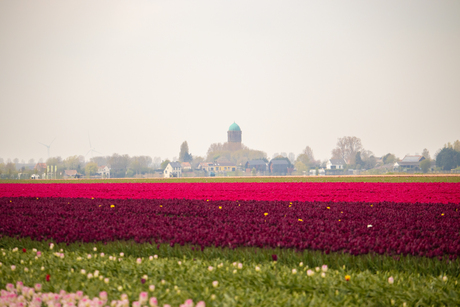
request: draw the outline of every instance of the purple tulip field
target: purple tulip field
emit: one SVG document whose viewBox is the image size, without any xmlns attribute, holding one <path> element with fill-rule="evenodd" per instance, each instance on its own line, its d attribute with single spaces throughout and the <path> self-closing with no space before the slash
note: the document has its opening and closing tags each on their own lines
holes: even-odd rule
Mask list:
<svg viewBox="0 0 460 307">
<path fill-rule="evenodd" d="M 16 268 L 19 252 L 7 254 L 12 240 L 29 244 L 24 250 L 24 258 L 31 246 L 47 246 L 51 243 L 63 247 L 62 255 L 66 253 L 65 246 L 97 246 L 121 254 L 130 252 L 113 247 L 124 242 L 134 242 L 144 248 L 141 253 L 158 253 L 176 250 L 173 259 L 179 251 L 191 250 L 194 258 L 190 265 L 196 265 L 196 258 L 210 250 L 220 255 L 222 263 L 213 264 L 211 259 L 202 259 L 208 262 L 206 273 L 201 272 L 197 282 L 203 284 L 198 292 L 188 291 L 174 299 L 170 288 L 158 289 L 165 275 L 175 280 L 179 267 L 168 273 L 154 268 L 138 271 L 146 274 L 141 284 L 131 286 L 138 290 L 131 293 L 121 281 L 109 287 L 103 278 L 99 287 L 84 287 L 89 293 L 96 294 L 100 291 L 106 291 L 104 295 L 115 296 L 125 294 L 124 299 L 113 301 L 116 306 L 126 306 L 142 292 L 144 296 L 143 302 L 147 305 L 145 280 L 155 280 L 158 292 L 152 301 L 153 307 L 160 300 L 172 302 L 186 302 L 193 307 L 191 298 L 203 305 L 254 305 L 248 297 L 238 302 L 244 294 L 232 294 L 233 303 L 224 303 L 226 291 L 237 291 L 241 286 L 235 279 L 242 269 L 225 262 L 229 254 L 250 248 L 268 256 L 259 264 L 255 263 L 255 271 L 242 274 L 249 280 L 255 277 L 253 294 L 263 302 L 266 284 L 252 275 L 263 270 L 278 277 L 285 267 L 291 279 L 295 275 L 297 279 L 286 281 L 304 286 L 304 300 L 284 302 L 300 306 L 311 301 L 308 293 L 323 286 L 337 289 L 331 294 L 324 294 L 322 302 L 329 304 L 335 295 L 340 303 L 362 304 L 366 301 L 357 288 L 351 287 L 358 269 L 347 270 L 346 265 L 327 270 L 327 262 L 320 271 L 301 261 L 299 267 L 289 267 L 293 261 L 283 263 L 286 253 L 292 253 L 291 259 L 300 259 L 312 252 L 325 262 L 331 257 L 358 257 L 370 257 L 382 262 L 403 258 L 409 261 L 428 261 L 433 267 L 433 277 L 420 277 L 420 295 L 426 295 L 424 302 L 440 302 L 442 295 L 436 292 L 426 294 L 423 289 L 435 277 L 442 293 L 444 287 L 456 287 L 459 276 L 460 236 L 460 183 L 332 183 L 158 183 L 38 184 L 0 184 L 0 243 L 5 249 L 0 261 Z M 395 292 L 390 289 L 375 300 L 413 304 L 411 289 L 402 287 Z M 415 278 L 414 272 L 394 271 L 384 269 L 383 288 L 398 283 L 398 278 Z M 208 274 L 215 266 L 228 268 L 219 280 L 208 280 Z M 100 274 L 108 264 L 100 257 L 88 255 Z M 5 278 L 4 265 L 0 269 L 0 285 L 3 289 L 15 279 Z M 63 259 L 81 258 L 78 248 L 74 248 L 71 255 L 59 256 Z M 10 285 L 2 297 L 15 294 L 19 297 L 18 288 Z M 383 282 L 369 268 L 368 277 L 378 283 Z M 137 271 L 144 258 L 137 258 L 131 270 Z M 53 274 L 36 278 L 46 285 Z M 104 279 L 117 280 L 111 272 L 105 271 Z M 88 266 L 76 267 L 71 261 L 69 268 L 87 271 Z M 114 259 L 121 264 L 129 260 L 118 255 Z M 82 290 L 79 276 L 79 290 L 68 284 L 67 291 Z M 358 294 L 357 301 L 347 301 L 352 293 Z M 207 285 L 216 291 L 204 295 Z M 102 299 L 90 300 L 86 297 L 88 304 L 98 303 Z M 67 284 L 64 272 L 56 273 Z M 248 254 L 245 258 L 250 262 L 257 258 Z M 183 280 L 195 279 L 184 272 Z M 451 275 L 438 271 L 448 267 Z M 187 263 L 185 251 L 180 263 Z M 305 280 L 298 280 L 299 274 L 305 274 Z M 279 291 L 285 288 L 270 284 Z M 338 280 L 327 280 L 333 274 Z M 437 261 L 443 265 L 436 269 Z M 279 261 L 278 272 L 274 266 Z"/>
</svg>

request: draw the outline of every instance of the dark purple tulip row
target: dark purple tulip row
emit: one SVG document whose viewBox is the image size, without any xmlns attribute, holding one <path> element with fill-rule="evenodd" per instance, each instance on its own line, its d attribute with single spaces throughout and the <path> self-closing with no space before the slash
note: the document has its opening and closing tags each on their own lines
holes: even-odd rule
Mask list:
<svg viewBox="0 0 460 307">
<path fill-rule="evenodd" d="M 458 204 L 393 203 L 389 202 L 372 203 L 354 202 L 298 202 L 278 201 L 232 201 L 224 200 L 214 201 L 175 199 L 99 199 L 65 198 L 0 198 L 0 235 L 30 237 L 37 240 L 52 239 L 57 242 L 88 242 L 132 239 L 138 242 L 181 244 L 190 244 L 203 247 L 214 246 L 234 248 L 243 246 L 272 247 L 319 250 L 327 253 L 341 251 L 355 255 L 373 252 L 381 254 L 409 254 L 430 257 L 449 255 L 454 258 L 460 255 L 460 209 Z"/>
</svg>

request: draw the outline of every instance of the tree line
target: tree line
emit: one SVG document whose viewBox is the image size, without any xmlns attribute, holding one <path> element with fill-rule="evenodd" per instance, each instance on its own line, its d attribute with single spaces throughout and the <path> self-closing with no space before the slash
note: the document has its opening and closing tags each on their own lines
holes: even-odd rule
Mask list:
<svg viewBox="0 0 460 307">
<path fill-rule="evenodd" d="M 180 147 L 178 160 L 175 156 L 172 160 L 167 159 L 163 160 L 159 157 L 122 155 L 115 153 L 110 156 L 101 156 L 93 157 L 87 163 L 84 156 L 80 155 L 71 156 L 64 159 L 58 156 L 47 159 L 45 164 L 57 167 L 57 172 L 61 177 L 65 170 L 75 170 L 83 176 L 91 176 L 95 174 L 99 166 L 109 166 L 111 170 L 111 178 L 132 177 L 136 175 L 144 175 L 149 173 L 160 172 L 172 161 L 189 162 L 194 169 L 201 162 L 206 161 L 210 162 L 223 161 L 233 162 L 237 166 L 241 168 L 250 160 L 263 160 L 268 163 L 269 159 L 264 151 L 251 149 L 242 144 L 235 148 L 234 144 L 226 143 L 215 143 L 210 145 L 205 157 L 194 156 L 190 153 L 188 144 L 185 140 Z M 336 147 L 331 151 L 331 159 L 344 159 L 347 169 L 370 170 L 376 166 L 379 159 L 371 151 L 364 148 L 360 138 L 353 136 L 345 136 L 337 139 Z M 430 169 L 433 159 L 438 170 L 448 171 L 454 169 L 460 169 L 460 140 L 445 144 L 443 148 L 438 150 L 432 159 L 427 148 L 423 149 L 422 154 L 425 158 L 420 164 L 421 171 L 426 172 Z M 326 167 L 327 160 L 320 161 L 315 159 L 311 146 L 307 146 L 297 157 L 294 153 L 275 153 L 272 159 L 286 159 L 298 174 L 303 174 L 309 170 Z M 0 157 L 0 178 L 18 178 L 19 174 L 27 178 L 33 174 L 37 174 L 38 170 L 33 168 L 36 162 L 32 158 L 26 164 L 24 160 L 14 159 L 5 161 Z M 387 153 L 381 159 L 382 165 L 390 166 L 401 160 L 392 153 Z"/>
</svg>

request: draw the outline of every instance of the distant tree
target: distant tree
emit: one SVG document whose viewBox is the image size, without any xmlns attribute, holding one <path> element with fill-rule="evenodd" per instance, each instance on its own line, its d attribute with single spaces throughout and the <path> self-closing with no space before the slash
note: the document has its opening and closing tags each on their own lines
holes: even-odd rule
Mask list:
<svg viewBox="0 0 460 307">
<path fill-rule="evenodd" d="M 2 158 L 0 158 L 0 163 L 4 163 L 4 159 Z"/>
<path fill-rule="evenodd" d="M 99 156 L 95 157 L 92 157 L 90 160 L 90 161 L 95 163 L 99 166 L 106 166 L 108 163 L 108 159 L 110 159 L 110 157 L 109 156 L 103 157 L 105 156 Z"/>
<path fill-rule="evenodd" d="M 57 157 L 52 157 L 47 159 L 46 164 L 49 165 L 61 165 L 63 162 L 61 157 L 59 156 Z"/>
<path fill-rule="evenodd" d="M 308 172 L 308 166 L 303 163 L 304 162 L 298 161 L 295 164 L 295 169 L 296 167 L 297 174 L 302 175 L 304 171 L 305 172 Z"/>
<path fill-rule="evenodd" d="M 76 170 L 80 164 L 80 161 L 78 156 L 76 155 L 68 157 L 63 161 L 65 169 L 70 170 Z"/>
<path fill-rule="evenodd" d="M 425 159 L 420 163 L 420 167 L 423 173 L 427 173 L 431 165 L 431 160 L 428 158 Z"/>
<path fill-rule="evenodd" d="M 310 165 L 310 159 L 308 155 L 304 153 L 301 154 L 297 157 L 296 162 L 297 163 L 299 162 L 306 166 Z M 294 164 L 296 165 L 298 164 Z"/>
<path fill-rule="evenodd" d="M 251 171 L 252 176 L 255 176 L 257 172 L 255 168 L 254 167 Z"/>
<path fill-rule="evenodd" d="M 332 151 L 333 158 L 342 158 L 348 164 L 354 165 L 355 161 L 356 153 L 362 150 L 361 139 L 353 136 L 345 136 L 338 139 L 337 143 L 337 147 Z"/>
<path fill-rule="evenodd" d="M 28 164 L 33 165 L 35 165 L 35 161 L 32 157 L 32 159 L 29 159 Z"/>
<path fill-rule="evenodd" d="M 372 152 L 373 151 L 363 149 L 362 151 L 361 149 L 361 158 L 364 163 L 363 165 L 365 169 L 371 169 L 375 167 L 377 160 Z"/>
<path fill-rule="evenodd" d="M 364 165 L 364 161 L 361 158 L 361 152 L 357 152 L 355 158 L 355 165 L 359 165 L 362 166 Z"/>
<path fill-rule="evenodd" d="M 191 163 L 193 168 L 196 168 L 200 163 L 204 161 L 204 157 L 196 156 L 194 156 L 192 161 Z"/>
<path fill-rule="evenodd" d="M 13 178 L 16 173 L 17 173 L 15 164 L 11 162 L 10 162 L 5 165 L 5 174 L 7 174 L 8 178 L 11 179 Z"/>
<path fill-rule="evenodd" d="M 458 140 L 456 140 L 453 144 L 453 146 L 452 146 L 455 151 L 460 152 L 460 141 Z"/>
<path fill-rule="evenodd" d="M 429 152 L 427 148 L 424 148 L 422 152 L 422 156 L 425 157 L 426 160 L 430 160 L 431 157 L 430 156 Z"/>
<path fill-rule="evenodd" d="M 161 163 L 161 169 L 164 170 L 171 161 L 170 161 L 167 159 Z"/>
<path fill-rule="evenodd" d="M 251 160 L 260 159 L 266 159 L 267 155 L 265 152 L 257 150 L 250 149 L 243 145 L 237 150 L 232 149 L 229 143 L 215 143 L 210 145 L 207 154 L 206 161 L 215 161 L 217 160 L 222 161 L 226 160 L 234 163 L 237 165 L 244 165 L 247 161 Z"/>
<path fill-rule="evenodd" d="M 43 158 L 39 158 L 38 163 L 43 163 L 44 159 Z"/>
<path fill-rule="evenodd" d="M 98 165 L 94 162 L 90 162 L 86 164 L 85 168 L 85 172 L 88 177 L 90 177 L 92 175 L 96 174 L 96 173 L 98 169 Z"/>
<path fill-rule="evenodd" d="M 111 169 L 111 177 L 116 178 L 120 178 L 125 177 L 130 161 L 130 159 L 129 155 L 125 154 L 126 155 L 120 155 L 116 153 L 114 153 L 108 160 L 108 164 L 110 165 Z"/>
<path fill-rule="evenodd" d="M 179 161 L 182 162 L 191 162 L 193 159 L 192 155 L 189 153 L 189 149 L 187 141 L 185 141 L 181 144 L 179 156 Z"/>
<path fill-rule="evenodd" d="M 444 147 L 439 153 L 436 158 L 436 167 L 440 167 L 444 170 L 450 170 L 455 168 L 459 166 L 460 164 L 460 152 L 456 151 L 452 148 L 446 147 Z"/>
<path fill-rule="evenodd" d="M 383 155 L 382 161 L 383 159 L 383 164 L 391 164 L 395 163 L 397 159 L 396 158 L 394 154 L 388 153 L 384 156 Z"/>
<path fill-rule="evenodd" d="M 438 155 L 441 151 L 441 149 L 438 149 L 435 153 L 433 158 L 435 159 L 433 160 L 437 160 L 437 157 Z"/>
<path fill-rule="evenodd" d="M 302 151 L 302 154 L 307 156 L 309 161 L 307 165 L 306 163 L 307 168 L 309 166 L 310 168 L 315 166 L 316 165 L 320 163 L 320 161 L 316 161 L 314 157 L 313 151 L 309 146 L 305 146 L 307 147 Z"/>
<path fill-rule="evenodd" d="M 282 152 L 279 154 L 283 157 L 287 158 L 287 156 L 286 152 Z"/>
<path fill-rule="evenodd" d="M 274 158 L 280 155 L 280 154 L 276 152 L 276 153 L 273 154 L 272 158 Z"/>
<path fill-rule="evenodd" d="M 134 176 L 134 171 L 130 169 L 128 169 L 126 173 L 126 177 L 128 177 L 129 178 Z"/>
<path fill-rule="evenodd" d="M 149 172 L 149 165 L 152 164 L 152 158 L 148 156 L 135 156 L 130 159 L 130 162 L 129 167 L 137 174 L 144 174 L 148 172 Z"/>
<path fill-rule="evenodd" d="M 16 164 L 20 163 L 19 162 L 19 159 L 17 158 L 16 158 L 12 161 Z"/>
</svg>

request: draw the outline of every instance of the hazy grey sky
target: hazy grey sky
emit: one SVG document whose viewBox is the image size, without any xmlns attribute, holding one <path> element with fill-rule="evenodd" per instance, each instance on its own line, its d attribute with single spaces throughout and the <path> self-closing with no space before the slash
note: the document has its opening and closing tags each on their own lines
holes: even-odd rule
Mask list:
<svg viewBox="0 0 460 307">
<path fill-rule="evenodd" d="M 391 152 L 402 158 L 406 154 L 421 153 L 426 146 L 432 154 L 447 142 L 460 139 L 460 1 L 225 1 L 36 1 L 2 0 L 0 6 L 0 158 L 47 158 L 47 149 L 37 142 L 49 143 L 56 137 L 50 155 L 64 157 L 89 152 L 88 132 L 94 148 L 105 155 L 113 153 L 171 158 L 178 155 L 181 143 L 186 140 L 193 155 L 204 155 L 212 142 L 226 142 L 228 128 L 235 121 L 243 130 L 243 143 L 251 148 L 265 151 L 270 156 L 276 152 L 299 153 L 309 144 L 318 160 L 329 158 L 339 136 L 356 136 L 361 138 L 364 147 L 379 156 Z"/>
</svg>

